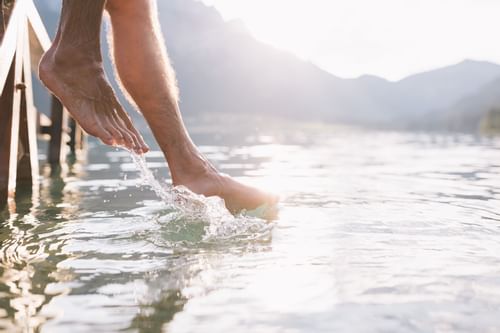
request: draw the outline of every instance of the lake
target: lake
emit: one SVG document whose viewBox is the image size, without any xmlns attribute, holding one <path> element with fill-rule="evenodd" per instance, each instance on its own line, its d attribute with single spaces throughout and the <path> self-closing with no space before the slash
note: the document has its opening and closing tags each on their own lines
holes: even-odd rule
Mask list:
<svg viewBox="0 0 500 333">
<path fill-rule="evenodd" d="M 202 151 L 222 171 L 249 183 L 281 194 L 278 219 L 269 222 L 251 215 L 232 217 L 220 211 L 217 200 L 208 201 L 204 211 L 179 210 L 148 187 L 128 152 L 102 146 L 91 139 L 86 157 L 56 171 L 44 167 L 39 191 L 22 191 L 10 208 L 0 213 L 0 331 L 13 332 L 439 332 L 500 332 L 500 139 L 457 134 L 435 134 L 366 130 L 339 126 L 286 122 L 280 120 L 221 118 L 188 122 L 190 130 Z M 168 184 L 168 171 L 160 151 L 154 150 L 146 156 L 147 166 L 163 184 Z"/>
</svg>

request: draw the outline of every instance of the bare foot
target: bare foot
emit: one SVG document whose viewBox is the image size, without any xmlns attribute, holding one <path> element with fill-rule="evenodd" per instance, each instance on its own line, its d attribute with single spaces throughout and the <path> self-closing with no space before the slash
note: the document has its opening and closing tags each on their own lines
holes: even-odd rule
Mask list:
<svg viewBox="0 0 500 333">
<path fill-rule="evenodd" d="M 138 153 L 146 153 L 149 149 L 142 137 L 134 127 L 128 115 L 118 101 L 113 90 L 107 80 L 101 61 L 97 61 L 86 55 L 79 49 L 62 48 L 54 44 L 44 55 L 39 66 L 39 75 L 41 80 L 46 86 L 61 102 L 68 110 L 77 123 L 89 134 L 95 136 L 106 144 L 123 146 Z"/>
<path fill-rule="evenodd" d="M 264 205 L 274 206 L 278 201 L 278 197 L 255 188 L 241 183 L 226 175 L 220 173 L 210 164 L 208 162 L 196 172 L 191 171 L 184 174 L 173 177 L 173 182 L 174 186 L 183 185 L 195 193 L 207 196 L 218 196 L 224 199 L 227 209 L 234 214 L 246 210 L 253 210 Z"/>
</svg>

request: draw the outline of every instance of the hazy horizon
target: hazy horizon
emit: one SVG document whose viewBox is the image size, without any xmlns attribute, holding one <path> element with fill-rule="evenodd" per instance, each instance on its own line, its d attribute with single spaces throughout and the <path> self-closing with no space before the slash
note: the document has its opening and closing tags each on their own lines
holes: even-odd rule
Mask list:
<svg viewBox="0 0 500 333">
<path fill-rule="evenodd" d="M 484 123 L 492 123 L 487 113 L 500 104 L 497 93 L 500 82 L 500 65 L 491 62 L 477 62 L 483 58 L 469 56 L 457 59 L 448 59 L 445 64 L 429 63 L 426 68 L 415 67 L 414 76 L 396 83 L 368 77 L 345 81 L 341 72 L 326 69 L 316 61 L 303 61 L 290 50 L 260 39 L 240 23 L 227 23 L 228 17 L 223 15 L 214 7 L 206 7 L 207 2 L 220 0 L 175 0 L 166 2 L 158 2 L 161 24 L 169 53 L 174 65 L 181 91 L 183 112 L 187 115 L 216 112 L 225 113 L 283 115 L 289 118 L 304 119 L 304 109 L 310 110 L 306 118 L 331 122 L 354 124 L 371 127 L 385 127 L 409 129 L 434 129 L 475 132 L 480 131 Z M 51 31 L 55 29 L 59 13 L 59 2 L 48 2 L 37 0 Z M 382 78 L 383 74 L 367 71 L 350 76 L 373 75 Z M 310 7 L 318 9 L 319 0 L 313 0 Z M 107 61 L 107 70 L 112 78 L 111 62 Z M 413 58 L 407 57 L 399 61 L 403 64 Z M 293 5 L 304 4 L 301 0 L 294 0 Z M 346 46 L 342 51 L 351 52 L 353 48 Z M 463 58 L 476 61 L 463 62 Z M 433 53 L 441 54 L 443 48 Z M 368 67 L 359 67 L 360 72 Z"/>
<path fill-rule="evenodd" d="M 383 0 L 375 4 L 365 0 L 346 2 L 315 0 L 311 1 L 299 0 L 288 1 L 278 0 L 263 1 L 259 0 L 197 0 L 215 7 L 226 21 L 239 20 L 256 39 L 296 55 L 341 78 L 355 78 L 365 75 L 379 76 L 390 81 L 397 81 L 411 75 L 459 63 L 465 60 L 485 61 L 500 64 L 500 48 L 496 46 L 494 33 L 500 29 L 500 22 L 495 19 L 495 13 L 500 12 L 500 2 L 485 0 L 477 1 L 467 0 L 434 2 L 430 0 L 416 2 L 412 1 Z"/>
</svg>

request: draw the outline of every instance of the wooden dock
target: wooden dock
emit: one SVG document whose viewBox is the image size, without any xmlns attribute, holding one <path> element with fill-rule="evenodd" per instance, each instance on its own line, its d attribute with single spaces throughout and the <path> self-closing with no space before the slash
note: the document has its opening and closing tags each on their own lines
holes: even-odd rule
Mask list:
<svg viewBox="0 0 500 333">
<path fill-rule="evenodd" d="M 64 161 L 68 150 L 74 151 L 82 148 L 83 140 L 82 131 L 69 118 L 68 114 L 56 97 L 52 96 L 52 104 L 50 112 L 50 119 L 38 112 L 33 100 L 32 71 L 37 69 L 41 56 L 51 46 L 51 42 L 40 16 L 32 0 L 0 0 L 0 155 L 0 211 L 15 194 L 16 188 L 20 185 L 36 186 L 39 178 L 37 135 L 44 134 L 50 136 L 47 158 L 47 162 L 54 166 Z"/>
</svg>

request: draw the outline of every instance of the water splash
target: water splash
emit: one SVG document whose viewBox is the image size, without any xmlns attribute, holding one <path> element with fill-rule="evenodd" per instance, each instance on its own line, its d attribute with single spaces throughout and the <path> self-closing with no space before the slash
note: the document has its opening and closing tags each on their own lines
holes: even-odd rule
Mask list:
<svg viewBox="0 0 500 333">
<path fill-rule="evenodd" d="M 166 206 L 165 208 L 174 212 L 173 215 L 168 218 L 166 222 L 162 219 L 164 223 L 200 224 L 204 224 L 202 240 L 210 242 L 224 239 L 261 238 L 265 235 L 268 235 L 273 225 L 255 215 L 255 213 L 247 215 L 243 212 L 238 215 L 234 216 L 226 209 L 224 200 L 218 197 L 207 197 L 193 193 L 184 186 L 171 186 L 167 184 L 163 185 L 158 181 L 148 167 L 144 155 L 139 155 L 131 152 L 131 157 L 137 168 L 139 170 L 142 184 L 150 187 L 163 202 Z"/>
</svg>

